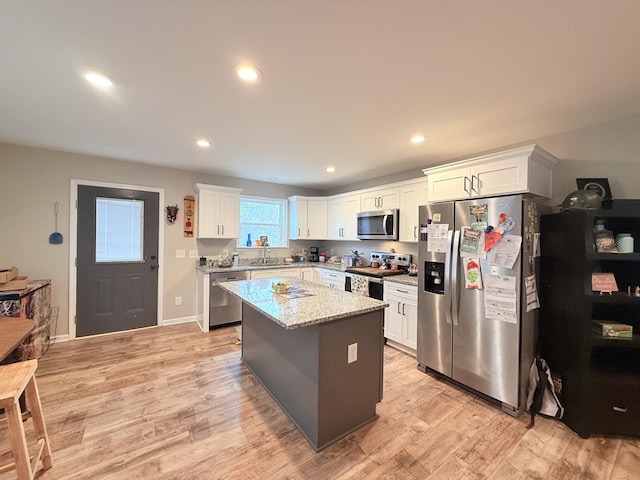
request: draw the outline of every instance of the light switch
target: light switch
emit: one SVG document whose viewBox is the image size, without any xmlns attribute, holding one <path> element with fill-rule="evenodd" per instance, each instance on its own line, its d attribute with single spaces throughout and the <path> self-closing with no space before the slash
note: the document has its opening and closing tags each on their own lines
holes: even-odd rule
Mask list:
<svg viewBox="0 0 640 480">
<path fill-rule="evenodd" d="M 198 250 L 189 250 L 189 258 L 198 258 Z"/>
<path fill-rule="evenodd" d="M 185 250 L 176 250 L 176 258 L 185 258 Z"/>
<path fill-rule="evenodd" d="M 353 343 L 353 344 L 348 345 L 348 363 L 352 363 L 356 361 L 357 361 L 357 349 L 358 345 L 357 343 Z"/>
</svg>

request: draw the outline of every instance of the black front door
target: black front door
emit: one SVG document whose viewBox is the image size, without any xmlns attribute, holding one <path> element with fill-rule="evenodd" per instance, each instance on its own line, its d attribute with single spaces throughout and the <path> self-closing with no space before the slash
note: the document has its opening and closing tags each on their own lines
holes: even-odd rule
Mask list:
<svg viewBox="0 0 640 480">
<path fill-rule="evenodd" d="M 155 192 L 80 185 L 78 189 L 78 225 L 76 335 L 82 336 L 119 331 L 157 325 L 158 249 L 159 194 Z"/>
</svg>

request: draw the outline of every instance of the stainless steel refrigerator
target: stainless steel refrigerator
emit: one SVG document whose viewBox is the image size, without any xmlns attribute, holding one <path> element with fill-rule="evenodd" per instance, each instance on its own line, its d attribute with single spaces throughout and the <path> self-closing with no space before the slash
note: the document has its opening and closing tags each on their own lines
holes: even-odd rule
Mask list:
<svg viewBox="0 0 640 480">
<path fill-rule="evenodd" d="M 419 273 L 417 357 L 420 371 L 434 371 L 502 403 L 502 410 L 518 416 L 524 409 L 529 368 L 534 354 L 536 310 L 527 311 L 527 299 L 525 293 L 525 277 L 535 273 L 533 254 L 535 235 L 538 231 L 538 206 L 534 200 L 520 195 L 428 204 L 419 210 L 421 234 L 418 247 Z M 462 229 L 473 225 L 475 232 L 486 230 L 488 226 L 504 230 L 498 242 L 504 241 L 517 242 L 517 235 L 522 238 L 519 252 L 511 269 L 503 258 L 497 258 L 498 246 L 491 256 L 482 245 L 483 240 L 490 246 L 491 239 L 483 233 L 479 239 L 467 238 Z M 512 288 L 505 288 L 506 303 L 502 304 L 499 295 L 503 293 L 495 288 L 495 281 L 508 283 Z M 477 260 L 461 256 L 461 246 L 467 253 L 478 246 L 474 241 L 480 241 Z M 466 274 L 476 283 L 467 284 Z M 478 267 L 473 275 L 473 264 L 477 261 Z M 482 284 L 478 289 L 477 277 L 478 273 Z"/>
</svg>

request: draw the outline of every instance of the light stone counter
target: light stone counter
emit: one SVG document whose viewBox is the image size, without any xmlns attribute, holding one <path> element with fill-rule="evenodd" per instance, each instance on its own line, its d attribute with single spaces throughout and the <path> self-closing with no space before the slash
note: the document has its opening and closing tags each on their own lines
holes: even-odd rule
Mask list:
<svg viewBox="0 0 640 480">
<path fill-rule="evenodd" d="M 406 274 L 404 275 L 396 275 L 385 278 L 383 282 L 394 282 L 406 285 L 416 286 L 417 288 L 418 282 L 418 276 L 411 276 Z"/>
<path fill-rule="evenodd" d="M 294 263 L 279 263 L 257 264 L 243 264 L 236 266 L 223 268 L 214 266 L 215 267 L 195 265 L 198 270 L 206 274 L 242 271 L 247 271 L 288 268 L 320 268 L 337 271 L 341 270 L 341 264 L 335 264 L 315 262 L 298 262 Z"/>
<path fill-rule="evenodd" d="M 388 306 L 388 303 L 348 292 L 342 291 L 292 277 L 276 277 L 263 279 L 222 282 L 219 286 L 240 298 L 244 302 L 286 329 L 292 329 L 325 323 L 383 309 Z M 290 298 L 285 294 L 275 294 L 271 287 L 272 283 L 284 280 L 293 287 L 309 292 L 311 295 L 298 298 Z"/>
</svg>

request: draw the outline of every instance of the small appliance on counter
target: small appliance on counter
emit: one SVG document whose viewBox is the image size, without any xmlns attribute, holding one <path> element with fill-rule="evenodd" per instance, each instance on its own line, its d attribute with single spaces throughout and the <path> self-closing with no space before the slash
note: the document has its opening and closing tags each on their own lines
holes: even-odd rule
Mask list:
<svg viewBox="0 0 640 480">
<path fill-rule="evenodd" d="M 309 256 L 308 261 L 311 262 L 319 262 L 319 251 L 318 247 L 309 247 Z"/>
</svg>

